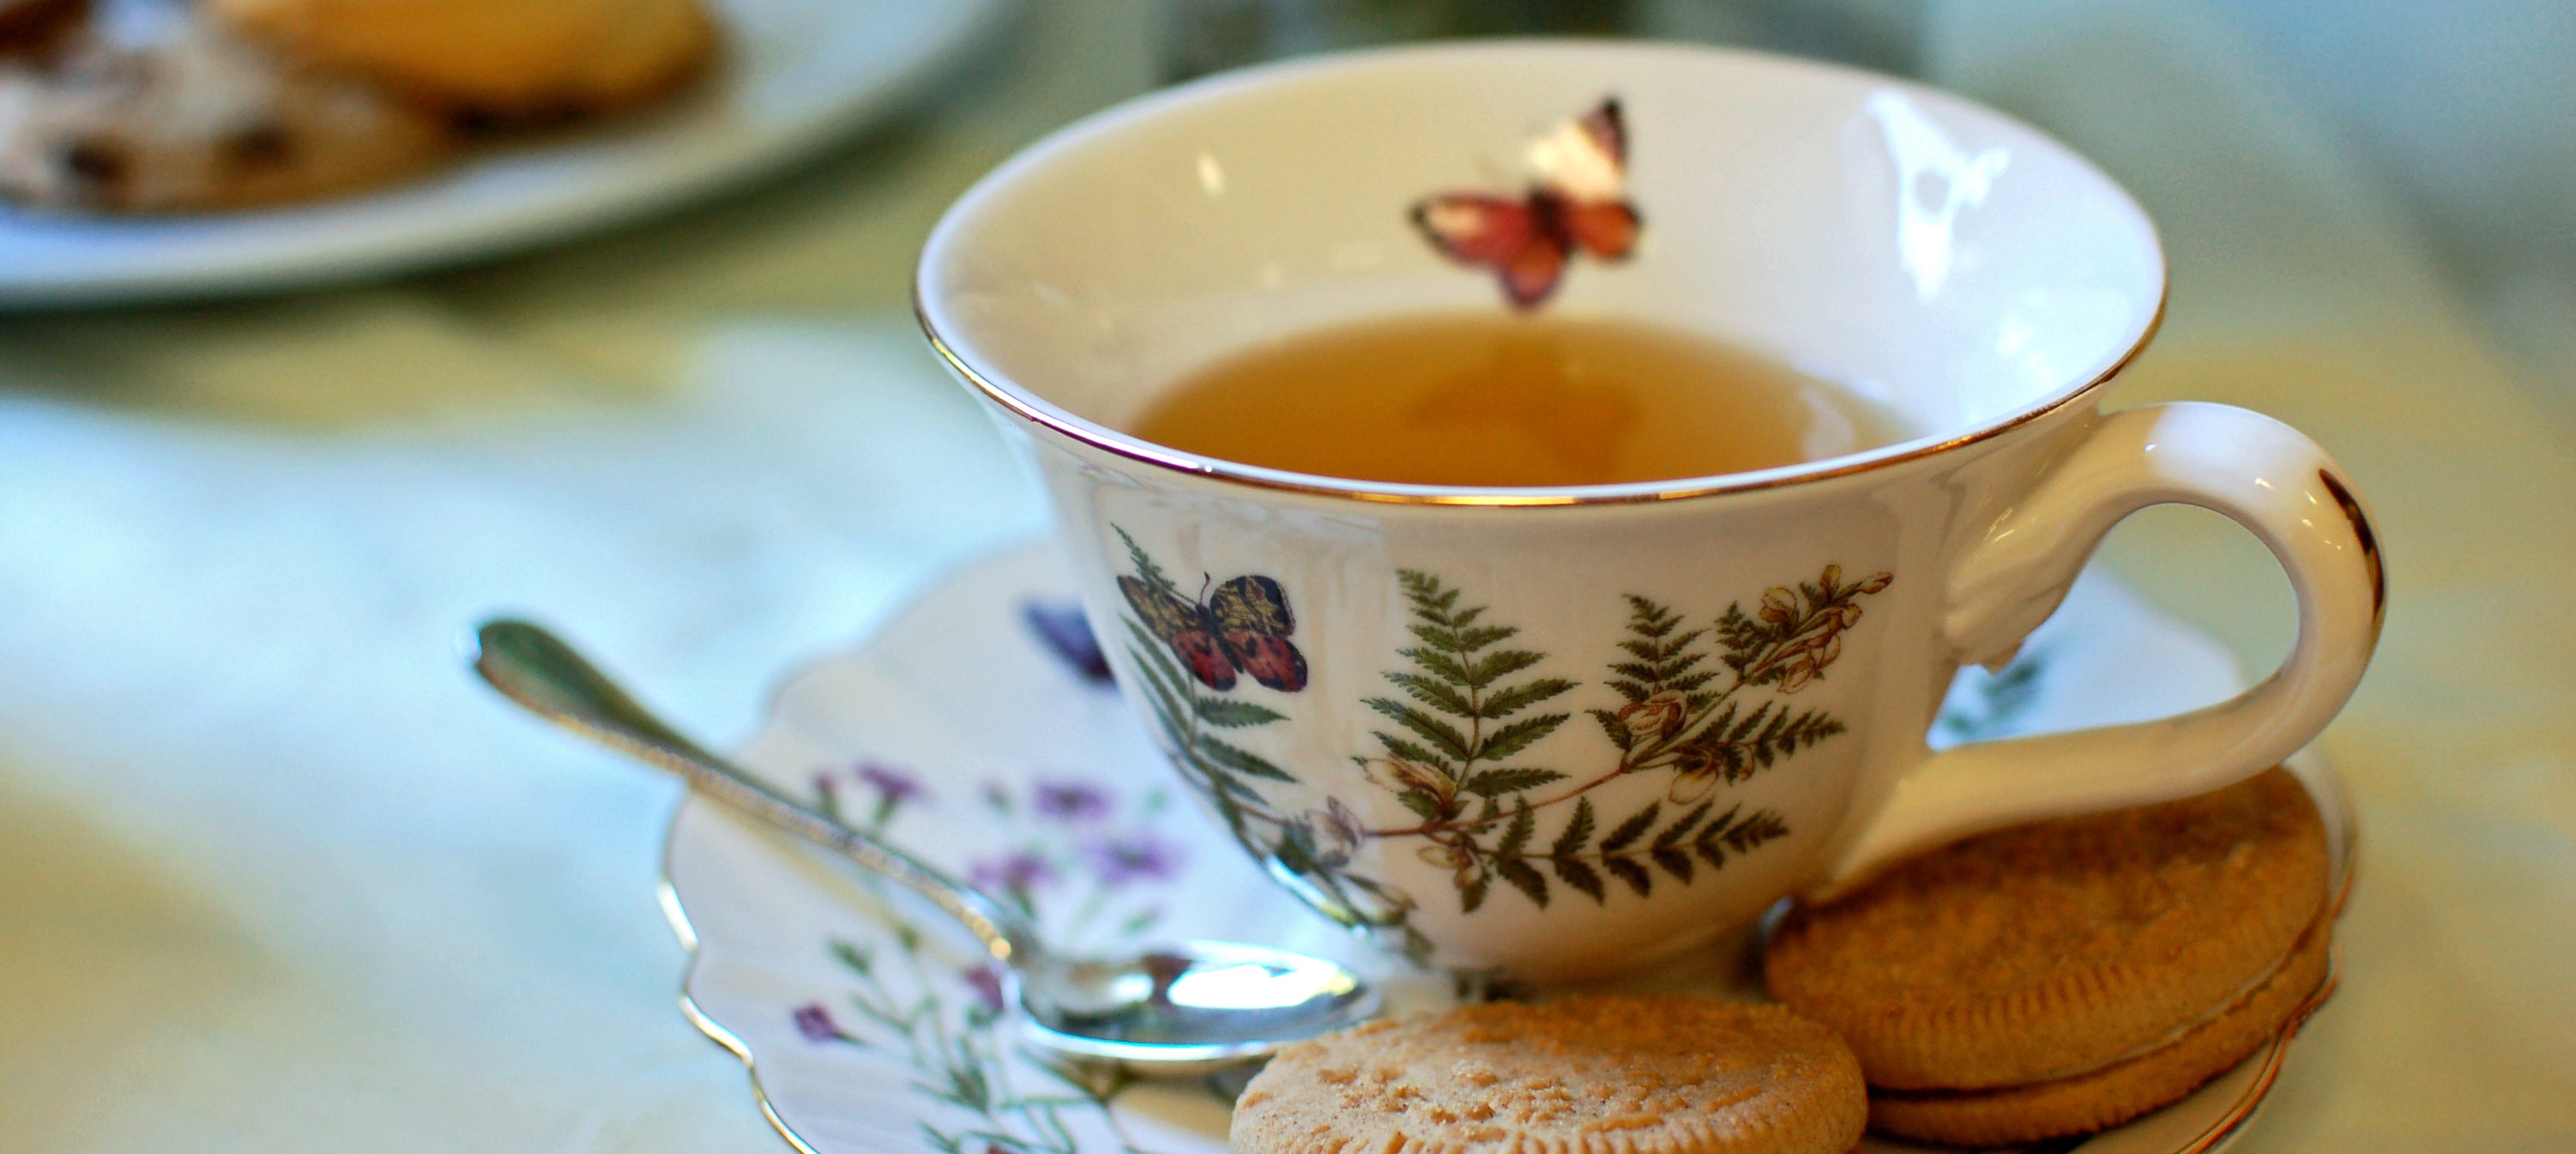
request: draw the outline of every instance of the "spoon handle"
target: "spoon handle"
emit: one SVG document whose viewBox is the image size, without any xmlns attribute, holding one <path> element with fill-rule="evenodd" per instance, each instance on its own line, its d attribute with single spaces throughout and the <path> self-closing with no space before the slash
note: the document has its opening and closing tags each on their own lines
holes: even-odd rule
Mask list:
<svg viewBox="0 0 2576 1154">
<path fill-rule="evenodd" d="M 478 627 L 473 667 L 484 680 L 519 705 L 568 729 L 682 777 L 696 793 L 768 826 L 836 850 L 861 866 L 905 885 L 949 913 L 979 938 L 994 957 L 1007 963 L 1024 962 L 1035 941 L 1024 922 L 985 894 L 898 849 L 793 798 L 683 736 L 644 707 L 567 643 L 539 625 L 520 620 L 494 619 Z"/>
</svg>

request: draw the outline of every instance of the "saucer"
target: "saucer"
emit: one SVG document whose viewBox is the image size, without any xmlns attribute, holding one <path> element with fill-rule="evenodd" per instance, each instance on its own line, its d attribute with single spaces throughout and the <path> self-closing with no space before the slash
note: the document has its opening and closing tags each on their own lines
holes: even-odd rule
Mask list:
<svg viewBox="0 0 2576 1154">
<path fill-rule="evenodd" d="M 1333 956 L 1383 984 L 1392 1011 L 1439 1008 L 1461 996 L 1448 977 L 1422 973 L 1359 942 L 1279 889 L 1195 807 L 1097 663 L 1086 664 L 1067 560 L 1050 540 L 991 556 L 939 580 L 862 646 L 812 662 L 786 680 L 761 731 L 738 751 L 741 763 L 1029 910 L 1050 941 L 1078 951 L 1193 937 L 1257 942 Z M 814 1154 L 907 1150 L 1015 1154 L 1221 1154 L 1238 1075 L 1161 1082 L 1064 1062 L 1027 1048 L 1003 1010 L 999 978 L 968 937 L 927 908 L 830 859 L 691 798 L 680 805 L 666 845 L 663 907 L 692 958 L 680 1003 L 690 1021 L 745 1062 L 761 1110 L 794 1148 Z M 2246 682 L 2216 643 L 2149 608 L 2111 578 L 2089 572 L 2007 669 L 1961 673 L 1932 732 L 1935 744 L 2151 718 L 2218 701 Z M 2225 1147 L 2264 1099 L 2287 1057 L 2304 1012 L 2263 1050 L 2182 1101 L 2111 1131 L 2045 1149 L 2100 1154 L 2196 1154 Z M 1760 978 L 1747 943 L 1622 985 L 1758 999 Z M 2325 813 L 2340 894 L 2349 883 L 2350 811 L 2338 779 L 2311 750 L 2291 761 Z M 1861 1150 L 1910 1149 L 1871 1137 Z"/>
</svg>

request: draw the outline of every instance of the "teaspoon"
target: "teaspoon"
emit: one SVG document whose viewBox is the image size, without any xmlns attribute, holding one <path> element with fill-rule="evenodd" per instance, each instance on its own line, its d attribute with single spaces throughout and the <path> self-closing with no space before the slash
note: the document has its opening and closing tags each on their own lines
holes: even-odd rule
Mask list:
<svg viewBox="0 0 2576 1154">
<path fill-rule="evenodd" d="M 519 705 L 572 731 L 682 777 L 697 794 L 774 829 L 825 847 L 918 893 L 962 924 L 1012 976 L 1025 1030 L 1033 1042 L 1065 1054 L 1122 1062 L 1142 1072 L 1183 1073 L 1270 1054 L 1285 1044 L 1357 1024 L 1378 1013 L 1379 994 L 1351 971 L 1329 960 L 1277 949 L 1217 941 L 1187 941 L 1124 958 L 1073 958 L 1049 953 L 1026 918 L 976 888 L 798 800 L 689 740 L 648 711 L 565 642 L 534 623 L 499 618 L 478 627 L 473 665 L 482 678 Z"/>
</svg>

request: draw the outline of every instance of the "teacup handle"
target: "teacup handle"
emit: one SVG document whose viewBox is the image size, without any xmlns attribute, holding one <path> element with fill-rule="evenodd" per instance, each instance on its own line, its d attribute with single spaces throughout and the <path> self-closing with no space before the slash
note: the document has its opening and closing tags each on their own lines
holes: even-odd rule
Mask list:
<svg viewBox="0 0 2576 1154">
<path fill-rule="evenodd" d="M 2227 405 L 2185 402 L 2141 407 L 2105 417 L 1954 569 L 1947 585 L 1943 636 L 1962 663 L 2001 664 L 2055 608 L 2105 533 L 2122 518 L 2151 504 L 2182 503 L 2213 509 L 2243 524 L 2267 545 L 2288 574 L 2300 613 L 2294 648 L 2279 670 L 2248 691 L 2214 706 L 2154 721 L 1958 746 L 1933 755 L 1897 781 L 1879 810 L 1860 821 L 1811 897 L 1839 893 L 1897 857 L 1985 830 L 2046 816 L 2150 803 L 2217 789 L 2276 764 L 2317 736 L 2352 694 L 2375 646 L 2386 599 L 2376 537 L 2356 496 L 2331 457 L 2306 436 L 2272 418 Z"/>
</svg>

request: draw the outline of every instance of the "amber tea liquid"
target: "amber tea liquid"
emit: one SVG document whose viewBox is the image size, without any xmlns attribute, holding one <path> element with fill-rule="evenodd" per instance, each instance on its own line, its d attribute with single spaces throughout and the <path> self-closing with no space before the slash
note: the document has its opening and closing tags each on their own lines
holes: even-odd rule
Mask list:
<svg viewBox="0 0 2576 1154">
<path fill-rule="evenodd" d="M 1756 470 L 1863 451 L 1910 437 L 1892 415 L 1842 388 L 1760 355 L 1691 332 L 1628 321 L 1439 313 L 1382 320 L 1306 334 L 1217 363 L 1171 389 L 1127 427 L 1140 438 L 1191 453 L 1239 463 L 1347 479 L 1445 486 L 1555 487 L 1680 479 Z"/>
</svg>

